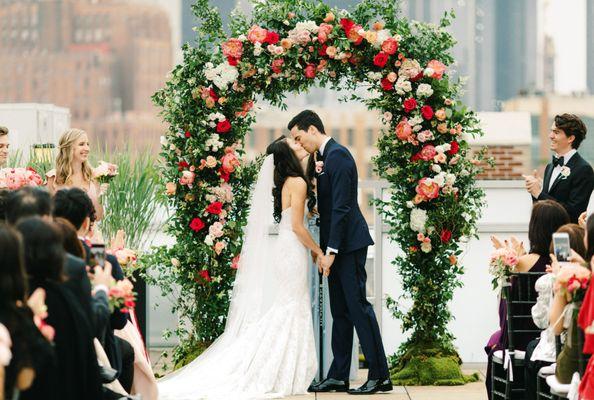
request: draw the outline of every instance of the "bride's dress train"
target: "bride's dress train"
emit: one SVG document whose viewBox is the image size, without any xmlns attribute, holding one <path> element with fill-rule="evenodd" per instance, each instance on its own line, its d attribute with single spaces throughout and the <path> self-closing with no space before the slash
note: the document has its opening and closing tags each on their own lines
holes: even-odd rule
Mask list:
<svg viewBox="0 0 594 400">
<path fill-rule="evenodd" d="M 304 394 L 315 376 L 317 365 L 309 290 L 307 278 L 308 252 L 291 229 L 291 207 L 282 213 L 278 237 L 273 241 L 268 238 L 268 222 L 273 222 L 266 215 L 270 210 L 251 210 L 246 238 L 234 289 L 226 330 L 205 353 L 186 366 L 159 381 L 160 400 L 232 399 L 255 399 L 280 397 L 293 394 Z M 270 185 L 260 187 L 263 173 L 266 167 L 271 168 L 268 158 L 262 169 L 252 200 L 252 208 L 259 197 L 259 190 L 265 194 Z"/>
</svg>

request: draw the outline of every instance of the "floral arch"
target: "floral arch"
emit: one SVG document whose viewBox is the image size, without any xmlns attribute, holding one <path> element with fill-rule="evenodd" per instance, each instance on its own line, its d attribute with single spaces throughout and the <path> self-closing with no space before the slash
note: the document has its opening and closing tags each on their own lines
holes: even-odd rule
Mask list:
<svg viewBox="0 0 594 400">
<path fill-rule="evenodd" d="M 150 274 L 166 293 L 176 295 L 175 310 L 185 322 L 175 332 L 181 339 L 173 360 L 182 362 L 213 341 L 223 330 L 247 212 L 245 206 L 258 165 L 242 162 L 243 139 L 255 119 L 252 108 L 258 96 L 282 108 L 285 94 L 305 91 L 315 84 L 346 91 L 365 85 L 372 95 L 364 99 L 352 96 L 383 115 L 384 128 L 377 144 L 380 154 L 374 161 L 380 177 L 388 181 L 391 189 L 387 200 L 375 199 L 390 229 L 389 236 L 402 250 L 393 263 L 403 282 L 403 299 L 388 299 L 387 304 L 409 335 L 391 361 L 396 382 L 440 384 L 462 383 L 457 356 L 447 324 L 452 319 L 448 306 L 463 270 L 457 259 L 460 239 L 474 235 L 484 193 L 474 185 L 480 154 L 472 160 L 467 138 L 481 134 L 476 117 L 458 101 L 460 86 L 449 80 L 447 66 L 454 62 L 450 52 L 455 40 L 444 29 L 450 22 L 447 14 L 438 26 L 413 22 L 398 17 L 398 4 L 392 0 L 364 0 L 352 11 L 332 9 L 322 2 L 302 0 L 271 0 L 255 3 L 251 20 L 240 14 L 231 15 L 231 38 L 224 33 L 218 11 L 210 7 L 207 0 L 199 0 L 192 8 L 201 22 L 195 47 L 184 46 L 184 62 L 174 68 L 165 87 L 153 96 L 170 128 L 162 140 L 163 176 L 169 202 L 175 211 L 168 228 L 177 241 L 171 248 L 159 248 L 146 260 Z M 417 372 L 418 360 L 430 360 L 444 358 L 457 374 L 423 380 Z M 182 291 L 173 294 L 174 286 Z"/>
</svg>

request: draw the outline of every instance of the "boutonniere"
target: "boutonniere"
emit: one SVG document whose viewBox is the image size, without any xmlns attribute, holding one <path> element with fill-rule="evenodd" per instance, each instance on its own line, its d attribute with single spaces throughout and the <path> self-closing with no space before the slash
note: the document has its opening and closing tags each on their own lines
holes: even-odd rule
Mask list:
<svg viewBox="0 0 594 400">
<path fill-rule="evenodd" d="M 560 174 L 562 177 L 562 179 L 566 179 L 570 174 L 571 173 L 571 169 L 569 167 L 565 166 L 564 165 L 561 169 Z"/>
<path fill-rule="evenodd" d="M 323 171 L 323 167 L 324 165 L 323 161 L 316 161 L 315 164 L 315 170 L 316 174 L 320 175 Z"/>
</svg>

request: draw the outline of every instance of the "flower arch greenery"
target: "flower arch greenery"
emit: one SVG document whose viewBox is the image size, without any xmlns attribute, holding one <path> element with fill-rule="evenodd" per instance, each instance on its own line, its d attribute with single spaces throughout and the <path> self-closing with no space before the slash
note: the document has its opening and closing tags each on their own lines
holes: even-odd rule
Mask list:
<svg viewBox="0 0 594 400">
<path fill-rule="evenodd" d="M 198 0 L 192 9 L 200 20 L 195 47 L 184 46 L 184 62 L 174 68 L 165 87 L 153 96 L 170 128 L 162 140 L 163 176 L 170 204 L 175 211 L 168 228 L 177 241 L 173 247 L 157 249 L 146 261 L 154 280 L 170 295 L 176 286 L 180 288 L 174 309 L 184 322 L 175 330 L 181 341 L 174 354 L 176 362 L 192 356 L 222 333 L 235 271 L 238 265 L 249 190 L 258 166 L 242 162 L 243 139 L 255 119 L 252 107 L 258 96 L 281 108 L 286 94 L 307 91 L 314 83 L 348 92 L 363 85 L 369 88 L 370 97 L 349 96 L 380 112 L 385 125 L 378 143 L 380 154 L 374 161 L 380 176 L 391 184 L 388 200 L 375 200 L 390 228 L 389 236 L 403 251 L 393 262 L 402 279 L 405 300 L 413 303 L 407 311 L 398 299 L 386 302 L 409 335 L 392 361 L 397 382 L 433 384 L 461 383 L 458 360 L 447 325 L 452 317 L 447 308 L 463 270 L 457 260 L 460 238 L 472 236 L 483 201 L 483 193 L 474 183 L 481 154 L 472 159 L 467 138 L 481 134 L 476 117 L 459 102 L 460 86 L 449 80 L 447 66 L 454 62 L 450 51 L 455 41 L 445 29 L 451 18 L 446 13 L 439 26 L 409 21 L 398 16 L 398 4 L 392 0 L 364 0 L 351 12 L 330 7 L 319 1 L 295 0 L 271 0 L 255 3 L 251 20 L 240 14 L 233 14 L 230 21 L 231 38 L 224 33 L 218 11 L 205 0 Z M 448 358 L 459 375 L 422 378 L 417 360 Z"/>
</svg>

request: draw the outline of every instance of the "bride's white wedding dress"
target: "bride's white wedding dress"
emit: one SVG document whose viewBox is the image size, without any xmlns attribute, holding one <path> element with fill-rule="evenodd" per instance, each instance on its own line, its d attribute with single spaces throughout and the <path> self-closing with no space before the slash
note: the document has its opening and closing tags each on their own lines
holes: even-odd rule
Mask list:
<svg viewBox="0 0 594 400">
<path fill-rule="evenodd" d="M 278 228 L 278 237 L 270 238 L 269 231 L 272 220 L 271 194 L 273 165 L 270 155 L 263 164 L 253 195 L 248 224 L 225 331 L 206 352 L 186 366 L 159 381 L 160 400 L 228 399 L 255 399 L 280 397 L 293 394 L 304 394 L 315 376 L 317 365 L 309 289 L 307 280 L 308 252 L 295 235 L 291 226 L 291 208 L 284 210 Z"/>
</svg>

